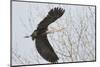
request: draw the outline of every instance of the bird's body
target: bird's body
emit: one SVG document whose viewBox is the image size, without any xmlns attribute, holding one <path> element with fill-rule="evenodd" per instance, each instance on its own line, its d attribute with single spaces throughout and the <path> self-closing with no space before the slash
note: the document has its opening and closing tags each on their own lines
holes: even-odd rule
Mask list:
<svg viewBox="0 0 100 67">
<path fill-rule="evenodd" d="M 53 63 L 57 62 L 59 58 L 58 57 L 57 55 L 50 44 L 48 40 L 46 31 L 48 30 L 48 25 L 52 23 L 62 16 L 64 12 L 65 11 L 61 8 L 53 8 L 55 9 L 51 9 L 48 13 L 48 14 L 38 25 L 37 29 L 33 32 L 31 36 L 33 41 L 35 38 L 36 48 L 37 50 L 40 55 L 46 60 Z"/>
</svg>

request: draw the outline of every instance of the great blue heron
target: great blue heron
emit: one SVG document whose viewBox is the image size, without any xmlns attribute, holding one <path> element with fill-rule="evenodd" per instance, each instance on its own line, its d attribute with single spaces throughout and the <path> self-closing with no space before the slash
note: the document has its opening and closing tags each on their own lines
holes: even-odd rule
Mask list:
<svg viewBox="0 0 100 67">
<path fill-rule="evenodd" d="M 62 8 L 56 7 L 54 8 L 49 11 L 47 16 L 39 23 L 37 29 L 31 34 L 33 35 L 30 35 L 32 38 L 33 41 L 35 39 L 36 48 L 39 54 L 46 60 L 53 63 L 57 62 L 59 58 L 58 57 L 53 49 L 50 44 L 48 40 L 47 35 L 48 25 L 52 23 L 62 16 L 64 14 L 65 10 Z M 29 36 L 26 36 L 27 39 Z"/>
</svg>

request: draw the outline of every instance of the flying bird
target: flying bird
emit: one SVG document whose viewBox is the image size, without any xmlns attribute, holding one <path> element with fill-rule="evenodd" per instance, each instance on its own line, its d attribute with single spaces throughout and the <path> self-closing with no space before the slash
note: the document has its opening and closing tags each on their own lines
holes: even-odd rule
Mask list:
<svg viewBox="0 0 100 67">
<path fill-rule="evenodd" d="M 48 12 L 48 14 L 38 25 L 37 29 L 29 36 L 25 36 L 26 38 L 31 37 L 32 37 L 32 40 L 36 39 L 35 40 L 36 48 L 38 52 L 40 55 L 41 56 L 46 60 L 49 62 L 54 63 L 58 61 L 59 59 L 57 55 L 50 44 L 47 37 L 48 32 L 47 34 L 48 29 L 48 25 L 49 25 L 55 21 L 63 15 L 65 11 L 63 8 L 56 7 L 52 9 Z"/>
</svg>

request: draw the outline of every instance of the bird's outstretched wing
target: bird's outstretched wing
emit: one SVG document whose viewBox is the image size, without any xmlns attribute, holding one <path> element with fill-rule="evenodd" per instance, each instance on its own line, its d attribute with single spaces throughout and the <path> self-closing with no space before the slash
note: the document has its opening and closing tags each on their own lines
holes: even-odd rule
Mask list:
<svg viewBox="0 0 100 67">
<path fill-rule="evenodd" d="M 54 62 L 52 63 L 57 62 L 58 58 L 59 59 L 58 57 L 54 51 L 48 40 L 47 35 L 45 32 L 46 32 L 48 25 L 52 23 L 56 20 L 62 16 L 65 10 L 61 8 L 53 8 L 55 9 L 51 9 L 48 14 L 47 17 L 46 17 L 42 20 L 38 26 L 37 31 L 36 44 L 36 48 L 40 55 L 46 60 L 50 62 Z M 44 33 L 46 34 L 43 34 Z"/>
<path fill-rule="evenodd" d="M 42 35 L 36 38 L 36 48 L 40 55 L 46 60 L 50 62 L 53 62 L 54 63 L 55 61 L 56 63 L 59 58 L 58 57 L 51 46 L 47 38 L 47 35 L 45 34 L 43 35 Z"/>
<path fill-rule="evenodd" d="M 37 30 L 43 29 L 47 29 L 48 25 L 52 23 L 62 16 L 65 11 L 63 8 L 56 7 L 52 9 L 48 12 L 48 14 L 40 23 L 37 28 Z"/>
</svg>

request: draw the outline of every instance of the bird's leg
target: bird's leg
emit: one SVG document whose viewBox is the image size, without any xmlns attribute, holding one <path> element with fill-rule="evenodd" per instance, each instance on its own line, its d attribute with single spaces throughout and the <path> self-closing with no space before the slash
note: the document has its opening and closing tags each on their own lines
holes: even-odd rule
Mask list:
<svg viewBox="0 0 100 67">
<path fill-rule="evenodd" d="M 53 27 L 53 30 L 50 30 L 46 32 L 47 34 L 50 33 L 59 32 L 63 30 L 65 28 L 58 29 L 54 29 Z"/>
</svg>

